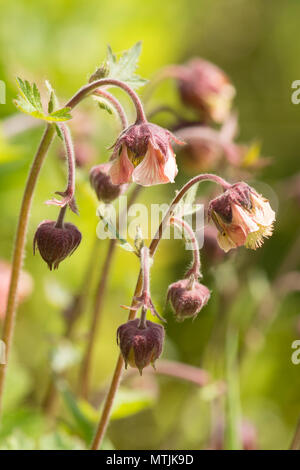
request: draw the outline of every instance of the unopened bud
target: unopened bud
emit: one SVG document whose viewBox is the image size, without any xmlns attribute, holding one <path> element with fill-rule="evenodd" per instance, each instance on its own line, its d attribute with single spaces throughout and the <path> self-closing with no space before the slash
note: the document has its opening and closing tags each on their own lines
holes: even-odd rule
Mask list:
<svg viewBox="0 0 300 470">
<path fill-rule="evenodd" d="M 121 195 L 126 189 L 128 185 L 122 184 L 113 184 L 109 173 L 112 163 L 105 163 L 93 167 L 90 172 L 90 181 L 91 185 L 95 191 L 98 199 L 106 203 L 110 203 Z"/>
<path fill-rule="evenodd" d="M 117 331 L 117 341 L 120 347 L 125 363 L 126 369 L 128 364 L 132 367 L 138 369 L 142 376 L 142 369 L 150 364 L 154 367 L 154 363 L 158 359 L 162 352 L 164 339 L 164 329 L 161 325 L 148 321 L 145 322 L 146 326 L 141 328 L 139 319 L 135 319 L 127 322 L 119 327 Z"/>
<path fill-rule="evenodd" d="M 37 246 L 41 256 L 46 262 L 50 270 L 58 268 L 60 262 L 73 253 L 81 242 L 81 233 L 76 226 L 70 223 L 65 223 L 60 227 L 57 226 L 57 222 L 46 220 L 39 224 L 34 237 L 33 248 L 35 253 L 36 246 Z"/>
<path fill-rule="evenodd" d="M 177 320 L 182 321 L 187 318 L 195 317 L 207 303 L 210 297 L 210 291 L 206 286 L 190 278 L 180 280 L 170 285 L 168 289 L 167 298 L 170 302 Z"/>
</svg>

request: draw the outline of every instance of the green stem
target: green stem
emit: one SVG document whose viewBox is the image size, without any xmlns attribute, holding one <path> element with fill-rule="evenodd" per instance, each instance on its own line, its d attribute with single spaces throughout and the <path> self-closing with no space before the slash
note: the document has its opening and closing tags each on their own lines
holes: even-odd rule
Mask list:
<svg viewBox="0 0 300 470">
<path fill-rule="evenodd" d="M 45 131 L 31 167 L 26 184 L 21 207 L 19 216 L 13 256 L 11 277 L 6 314 L 3 331 L 3 339 L 6 349 L 6 364 L 0 364 L 0 413 L 1 415 L 5 379 L 7 367 L 12 341 L 16 313 L 17 297 L 17 291 L 19 279 L 22 267 L 25 244 L 30 211 L 34 193 L 39 173 L 50 145 L 55 134 L 55 130 L 53 126 L 48 124 Z"/>
</svg>

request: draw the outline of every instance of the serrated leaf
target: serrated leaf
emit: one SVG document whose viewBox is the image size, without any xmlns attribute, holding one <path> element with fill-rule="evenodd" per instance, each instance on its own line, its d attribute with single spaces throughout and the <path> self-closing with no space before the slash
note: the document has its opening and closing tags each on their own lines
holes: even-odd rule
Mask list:
<svg viewBox="0 0 300 470">
<path fill-rule="evenodd" d="M 60 128 L 56 123 L 55 126 L 56 132 L 59 138 L 63 141 L 64 141 L 64 137 Z"/>
<path fill-rule="evenodd" d="M 54 90 L 52 86 L 48 80 L 46 80 L 45 83 L 49 93 L 48 112 L 50 114 L 54 111 L 59 107 L 59 103 L 56 95 Z"/>
<path fill-rule="evenodd" d="M 47 116 L 47 120 L 49 121 L 60 122 L 66 121 L 71 119 L 72 117 L 70 113 L 71 108 L 67 107 L 60 109 L 51 113 Z"/>
<path fill-rule="evenodd" d="M 144 85 L 147 81 L 143 79 L 135 73 L 138 63 L 139 58 L 141 53 L 142 43 L 138 42 L 131 48 L 123 53 L 117 61 L 116 55 L 112 51 L 111 47 L 108 45 L 107 53 L 107 57 L 108 77 L 117 79 L 122 81 L 134 88 L 138 88 Z"/>
<path fill-rule="evenodd" d="M 111 105 L 104 99 L 100 99 L 97 97 L 98 104 L 100 108 L 106 111 L 110 114 L 112 115 L 113 114 L 113 110 Z"/>
<path fill-rule="evenodd" d="M 21 78 L 17 78 L 20 94 L 14 102 L 14 103 L 18 109 L 26 114 L 28 114 L 35 118 L 43 120 L 49 122 L 62 122 L 71 119 L 70 108 L 64 108 L 54 111 L 53 110 L 55 106 L 55 100 L 56 98 L 53 90 L 49 82 L 46 82 L 48 90 L 51 89 L 50 94 L 50 100 L 48 105 L 48 109 L 52 110 L 48 115 L 44 113 L 42 106 L 41 100 L 40 93 L 35 83 L 31 85 L 27 80 L 23 81 Z"/>
</svg>

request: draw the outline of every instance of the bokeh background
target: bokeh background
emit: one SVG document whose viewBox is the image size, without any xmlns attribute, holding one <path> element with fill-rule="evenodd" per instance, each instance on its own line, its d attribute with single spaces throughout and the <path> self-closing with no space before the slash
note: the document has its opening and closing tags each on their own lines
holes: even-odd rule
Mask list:
<svg viewBox="0 0 300 470">
<path fill-rule="evenodd" d="M 297 199 L 293 177 L 300 171 L 300 107 L 291 103 L 292 82 L 300 78 L 299 27 L 300 3 L 296 0 L 213 0 L 139 1 L 19 0 L 8 2 L 0 0 L 0 77 L 7 85 L 7 104 L 0 106 L 0 155 L 1 259 L 10 260 L 19 208 L 27 172 L 42 133 L 41 125 L 19 133 L 17 112 L 12 102 L 17 93 L 16 75 L 36 82 L 46 96 L 44 81 L 49 80 L 62 101 L 72 96 L 104 59 L 108 42 L 117 53 L 130 47 L 140 39 L 144 43 L 138 72 L 148 79 L 160 68 L 171 63 L 181 63 L 195 56 L 203 57 L 217 64 L 228 73 L 237 90 L 235 106 L 239 111 L 240 142 L 261 141 L 263 156 L 272 157 L 271 164 L 250 178 L 270 199 L 278 214 L 274 236 L 254 253 L 243 248 L 219 261 L 203 255 L 203 269 L 206 283 L 212 291 L 210 303 L 194 322 L 176 323 L 169 308 L 164 308 L 167 285 L 182 277 L 190 256 L 179 241 L 162 242 L 152 273 L 152 291 L 155 302 L 168 321 L 164 359 L 179 361 L 207 370 L 212 375 L 212 384 L 202 388 L 184 381 L 145 373 L 142 379 L 132 376 L 124 381 L 105 445 L 117 449 L 201 449 L 213 446 L 213 438 L 225 428 L 225 448 L 239 447 L 241 421 L 256 447 L 263 449 L 284 449 L 289 447 L 300 413 L 300 367 L 291 363 L 292 342 L 300 337 L 299 271 L 300 257 L 299 182 Z M 85 343 L 97 281 L 108 245 L 107 241 L 99 242 L 92 269 L 89 263 L 95 240 L 97 202 L 88 184 L 88 167 L 77 169 L 77 200 L 81 216 L 68 214 L 68 220 L 76 224 L 83 234 L 81 246 L 71 258 L 61 264 L 58 271 L 50 272 L 39 256 L 32 256 L 32 242 L 35 230 L 41 220 L 56 218 L 57 209 L 43 203 L 65 185 L 64 163 L 59 159 L 60 143 L 56 140 L 48 156 L 38 184 L 31 215 L 24 268 L 34 279 L 34 293 L 19 308 L 14 345 L 6 390 L 4 419 L 0 432 L 0 448 L 84 448 L 97 419 L 100 403 L 111 376 L 118 352 L 115 337 L 116 328 L 126 320 L 126 313 L 118 305 L 130 303 L 138 270 L 138 260 L 119 248 L 114 259 L 92 366 L 92 405 L 76 399 L 78 362 Z M 85 102 L 71 124 L 74 137 L 85 129 L 94 161 L 104 162 L 109 154 L 106 148 L 113 143 L 118 131 L 118 122 L 90 102 Z M 63 342 L 64 321 L 61 313 L 81 285 L 87 269 L 91 269 L 88 285 L 88 300 L 84 313 L 77 323 L 71 344 Z M 43 404 L 53 369 L 64 376 L 52 416 L 46 413 Z M 165 103 L 181 109 L 176 88 L 171 80 L 158 87 L 150 106 Z M 168 202 L 174 194 L 174 185 L 146 189 L 140 199 L 146 204 Z M 189 177 L 183 166 L 175 182 L 179 188 Z M 159 124 L 172 125 L 172 116 L 160 115 L 155 119 Z M 124 94 L 117 94 L 133 117 L 133 112 Z M 222 395 L 220 382 L 226 380 L 227 392 Z M 74 412 L 74 404 L 78 407 L 79 415 Z M 207 188 L 198 193 L 206 196 Z"/>
</svg>

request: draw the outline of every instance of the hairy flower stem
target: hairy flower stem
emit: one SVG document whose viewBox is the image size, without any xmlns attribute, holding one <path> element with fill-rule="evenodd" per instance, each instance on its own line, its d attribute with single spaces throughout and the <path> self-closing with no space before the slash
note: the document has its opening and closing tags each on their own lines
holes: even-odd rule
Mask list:
<svg viewBox="0 0 300 470">
<path fill-rule="evenodd" d="M 90 386 L 90 377 L 93 352 L 99 326 L 101 318 L 104 298 L 107 285 L 107 282 L 115 251 L 117 239 L 110 239 L 109 246 L 102 270 L 98 283 L 91 322 L 91 325 L 89 329 L 86 348 L 80 370 L 79 377 L 79 393 L 84 398 L 88 397 Z M 137 185 L 132 192 L 128 201 L 128 208 L 133 204 L 141 191 L 142 187 Z"/>
<path fill-rule="evenodd" d="M 6 349 L 6 360 L 5 364 L 0 364 L 0 413 L 1 415 L 5 379 L 9 355 L 12 341 L 15 319 L 17 300 L 17 292 L 19 279 L 22 267 L 25 244 L 30 211 L 34 192 L 39 174 L 46 155 L 55 133 L 55 129 L 52 125 L 48 124 L 45 131 L 31 167 L 25 188 L 19 216 L 17 230 L 14 247 L 10 285 L 6 312 L 3 330 L 3 339 Z"/>
<path fill-rule="evenodd" d="M 153 257 L 160 241 L 164 230 L 177 205 L 185 194 L 193 185 L 203 181 L 212 181 L 222 186 L 224 190 L 227 190 L 231 185 L 221 177 L 213 174 L 203 174 L 195 177 L 186 183 L 173 199 L 159 227 L 155 236 L 152 240 L 149 249 L 150 256 Z M 104 405 L 102 413 L 91 447 L 92 450 L 97 450 L 101 444 L 108 425 L 113 404 L 121 379 L 123 364 L 124 363 L 122 355 L 120 353 L 117 362 L 111 383 Z M 141 293 L 143 285 L 143 279 L 142 270 L 140 270 L 131 306 L 132 307 L 129 313 L 128 321 L 135 319 L 136 313 L 135 305 L 136 299 Z"/>
<path fill-rule="evenodd" d="M 122 89 L 129 95 L 133 102 L 135 106 L 137 115 L 137 122 L 145 122 L 147 121 L 143 106 L 140 99 L 133 89 L 125 83 L 117 79 L 103 78 L 90 83 L 82 87 L 68 102 L 66 106 L 72 108 L 78 104 L 82 99 L 91 94 L 95 92 L 95 90 L 103 86 L 114 86 L 118 87 Z"/>
<path fill-rule="evenodd" d="M 73 212 L 78 213 L 78 212 L 74 198 L 75 188 L 75 156 L 73 144 L 70 131 L 67 125 L 60 123 L 59 125 L 64 141 L 68 166 L 68 176 L 67 187 L 65 191 L 55 193 L 64 197 L 62 201 L 54 199 L 47 201 L 47 204 L 52 205 L 57 205 L 61 207 L 67 206 L 68 204 Z"/>
<path fill-rule="evenodd" d="M 96 89 L 93 94 L 97 97 L 102 97 L 110 102 L 113 106 L 115 110 L 115 111 L 119 118 L 121 123 L 122 129 L 126 129 L 128 126 L 128 122 L 127 117 L 123 108 L 118 100 L 110 93 L 104 90 L 100 89 Z"/>
<path fill-rule="evenodd" d="M 194 232 L 189 224 L 182 219 L 177 217 L 172 216 L 170 220 L 170 224 L 177 226 L 179 228 L 183 228 L 192 246 L 193 256 L 193 262 L 192 267 L 188 270 L 187 277 L 193 275 L 195 279 L 201 277 L 201 273 L 200 268 L 201 270 L 200 256 L 199 245 Z"/>
</svg>

